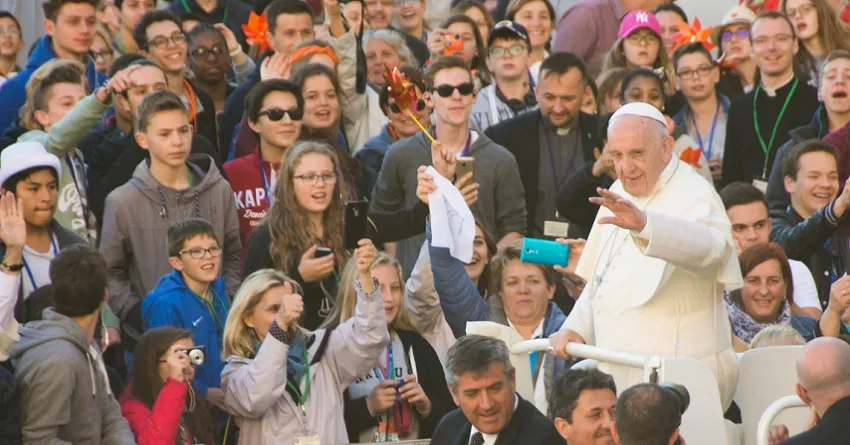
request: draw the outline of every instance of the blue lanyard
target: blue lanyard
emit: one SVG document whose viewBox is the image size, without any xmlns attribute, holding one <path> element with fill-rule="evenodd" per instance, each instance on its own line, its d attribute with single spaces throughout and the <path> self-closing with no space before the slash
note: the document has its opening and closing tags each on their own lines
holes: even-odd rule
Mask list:
<svg viewBox="0 0 850 445">
<path fill-rule="evenodd" d="M 270 209 L 273 204 L 274 198 L 271 188 L 270 183 L 267 177 L 264 166 L 261 151 L 258 155 L 259 161 L 259 166 L 261 173 L 264 187 L 269 205 Z"/>
<path fill-rule="evenodd" d="M 38 286 L 35 280 L 34 275 L 27 263 L 25 256 L 22 255 L 22 263 L 32 285 L 33 292 Z M 51 244 L 54 256 L 58 254 L 58 249 L 55 238 L 51 232 L 50 234 Z"/>
<path fill-rule="evenodd" d="M 698 141 L 699 146 L 703 151 L 708 162 L 711 158 L 711 156 L 716 126 L 718 120 L 720 109 L 721 104 L 718 98 L 717 108 L 712 122 L 709 138 L 709 142 L 707 150 L 703 144 L 703 140 L 700 133 L 693 111 L 690 113 Z"/>
</svg>

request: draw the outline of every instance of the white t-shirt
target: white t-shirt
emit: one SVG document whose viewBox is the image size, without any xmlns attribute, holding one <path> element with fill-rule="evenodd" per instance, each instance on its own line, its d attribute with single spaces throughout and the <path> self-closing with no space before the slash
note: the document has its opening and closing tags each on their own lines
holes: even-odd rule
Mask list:
<svg viewBox="0 0 850 445">
<path fill-rule="evenodd" d="M 793 282 L 793 298 L 794 302 L 798 307 L 805 308 L 812 308 L 823 309 L 820 302 L 815 282 L 811 273 L 805 264 L 799 261 L 789 259 L 789 264 Z"/>
<path fill-rule="evenodd" d="M 28 246 L 24 246 L 23 253 L 23 258 L 25 261 L 26 267 L 21 271 L 22 275 L 23 295 L 25 299 L 37 288 L 51 283 L 49 274 L 50 262 L 55 255 L 52 247 L 47 253 L 38 252 L 32 249 Z"/>
</svg>

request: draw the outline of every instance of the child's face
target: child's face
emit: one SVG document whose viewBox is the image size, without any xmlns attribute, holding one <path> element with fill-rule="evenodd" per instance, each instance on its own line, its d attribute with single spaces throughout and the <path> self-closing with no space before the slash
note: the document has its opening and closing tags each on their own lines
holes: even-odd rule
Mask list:
<svg viewBox="0 0 850 445">
<path fill-rule="evenodd" d="M 186 112 L 181 110 L 169 110 L 159 112 L 152 116 L 145 131 L 137 133 L 137 141 L 142 148 L 150 152 L 151 160 L 172 168 L 177 168 L 185 163 L 190 153 L 192 136 L 192 127 L 189 122 Z"/>
<path fill-rule="evenodd" d="M 30 174 L 27 178 L 17 183 L 14 192 L 16 197 L 23 201 L 24 209 L 24 220 L 29 226 L 38 227 L 45 227 L 49 224 L 53 217 L 57 202 L 57 194 L 58 184 L 55 172 L 51 169 L 42 169 Z"/>
<path fill-rule="evenodd" d="M 47 131 L 67 114 L 86 94 L 85 88 L 81 84 L 67 83 L 59 83 L 54 85 L 46 92 L 45 109 L 36 111 L 35 118 L 43 128 Z"/>
<path fill-rule="evenodd" d="M 218 277 L 221 266 L 221 249 L 217 241 L 212 237 L 208 235 L 200 235 L 188 239 L 183 244 L 183 248 L 179 256 L 171 258 L 172 266 L 186 276 L 196 281 L 204 283 L 211 283 Z"/>
</svg>

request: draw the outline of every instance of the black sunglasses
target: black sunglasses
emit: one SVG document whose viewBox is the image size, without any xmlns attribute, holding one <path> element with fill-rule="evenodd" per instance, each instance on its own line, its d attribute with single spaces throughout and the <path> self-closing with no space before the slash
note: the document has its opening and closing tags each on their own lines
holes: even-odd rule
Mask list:
<svg viewBox="0 0 850 445">
<path fill-rule="evenodd" d="M 398 107 L 396 103 L 389 103 L 388 106 L 390 110 L 394 113 L 399 113 L 403 111 Z M 418 111 L 422 111 L 426 106 L 426 105 L 424 101 L 425 100 L 419 99 L 416 104 L 416 110 Z"/>
<path fill-rule="evenodd" d="M 288 109 L 284 110 L 277 108 L 273 108 L 266 110 L 262 111 L 258 114 L 258 118 L 264 116 L 264 115 L 268 117 L 270 121 L 276 122 L 282 120 L 287 113 L 292 121 L 300 121 L 303 117 L 303 110 L 296 107 Z"/>
<path fill-rule="evenodd" d="M 436 91 L 439 96 L 445 98 L 452 96 L 456 89 L 462 96 L 467 96 L 472 94 L 474 90 L 474 84 L 470 82 L 466 82 L 458 85 L 442 85 L 436 86 L 432 89 Z"/>
</svg>

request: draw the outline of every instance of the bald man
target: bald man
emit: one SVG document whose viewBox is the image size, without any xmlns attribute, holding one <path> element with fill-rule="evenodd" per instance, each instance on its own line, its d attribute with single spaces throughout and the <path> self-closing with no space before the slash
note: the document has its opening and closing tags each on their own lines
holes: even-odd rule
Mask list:
<svg viewBox="0 0 850 445">
<path fill-rule="evenodd" d="M 845 341 L 832 337 L 823 337 L 814 340 L 806 345 L 796 365 L 798 377 L 796 392 L 800 399 L 810 406 L 818 419 L 816 425 L 809 430 L 785 440 L 781 445 L 846 445 L 850 440 L 850 346 Z"/>
<path fill-rule="evenodd" d="M 737 381 L 737 364 L 731 341 L 731 330 L 723 298 L 724 292 L 740 288 L 743 284 L 729 221 L 721 200 L 710 183 L 673 154 L 674 140 L 668 135 L 665 117 L 654 107 L 645 103 L 631 103 L 620 108 L 612 117 L 608 129 L 608 149 L 612 155 L 618 179 L 609 190 L 597 189 L 600 196 L 590 200 L 602 205 L 575 271 L 588 282 L 556 339 L 555 354 L 565 357 L 566 342 L 588 343 L 607 349 L 644 355 L 687 356 L 703 361 L 713 370 L 718 379 L 721 399 L 728 407 Z M 642 370 L 629 370 L 600 364 L 600 369 L 614 376 L 618 387 L 629 387 L 643 380 Z"/>
</svg>

